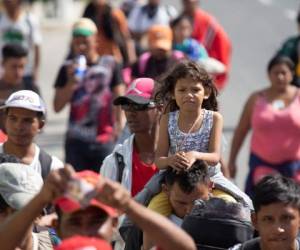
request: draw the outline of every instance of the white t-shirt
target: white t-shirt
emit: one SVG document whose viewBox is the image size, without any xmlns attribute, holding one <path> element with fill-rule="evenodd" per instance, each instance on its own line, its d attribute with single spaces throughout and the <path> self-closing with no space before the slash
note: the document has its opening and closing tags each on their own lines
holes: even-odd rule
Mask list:
<svg viewBox="0 0 300 250">
<path fill-rule="evenodd" d="M 35 143 L 35 153 L 34 158 L 30 165 L 29 166 L 39 173 L 42 174 L 41 165 L 39 158 L 40 149 Z M 52 157 L 51 167 L 50 165 L 50 170 L 54 170 L 56 169 L 63 168 L 64 166 L 63 162 L 58 159 L 58 158 L 54 156 L 50 156 Z M 0 144 L 0 153 L 6 153 L 4 152 L 3 151 L 3 144 L 4 143 Z"/>
<path fill-rule="evenodd" d="M 27 12 L 23 12 L 20 16 L 17 21 L 11 20 L 5 12 L 0 12 L 0 51 L 2 51 L 3 46 L 8 43 L 19 43 L 28 49 L 28 63 L 25 70 L 25 75 L 29 75 L 33 72 L 34 60 L 34 45 L 41 45 L 41 33 L 39 27 L 38 20 L 31 14 Z M 1 62 L 2 60 L 2 56 L 0 52 Z"/>
<path fill-rule="evenodd" d="M 177 11 L 174 7 L 169 5 L 166 6 L 160 5 L 157 12 L 151 19 L 143 10 L 143 6 L 136 6 L 129 15 L 128 22 L 129 29 L 133 32 L 143 32 L 141 33 L 147 32 L 147 31 L 152 25 L 156 25 L 156 24 L 169 26 L 170 21 L 177 16 Z"/>
</svg>

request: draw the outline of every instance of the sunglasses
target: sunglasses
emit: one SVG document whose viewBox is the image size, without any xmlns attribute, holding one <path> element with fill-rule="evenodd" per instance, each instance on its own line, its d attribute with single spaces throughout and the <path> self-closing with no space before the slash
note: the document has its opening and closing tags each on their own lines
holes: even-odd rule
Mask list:
<svg viewBox="0 0 300 250">
<path fill-rule="evenodd" d="M 144 111 L 155 107 L 155 104 L 152 102 L 148 103 L 150 104 L 143 104 L 129 103 L 121 105 L 121 108 L 125 111 Z"/>
</svg>

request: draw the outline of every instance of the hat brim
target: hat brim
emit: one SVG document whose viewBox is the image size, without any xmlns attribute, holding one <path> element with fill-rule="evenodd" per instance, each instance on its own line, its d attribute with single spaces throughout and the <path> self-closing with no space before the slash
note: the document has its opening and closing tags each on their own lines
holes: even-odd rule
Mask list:
<svg viewBox="0 0 300 250">
<path fill-rule="evenodd" d="M 61 197 L 55 201 L 55 205 L 57 205 L 63 212 L 68 213 L 72 213 L 77 211 L 81 209 L 81 205 L 77 202 L 66 197 Z M 89 205 L 90 206 L 98 207 L 106 213 L 111 217 L 117 217 L 118 214 L 117 213 L 115 209 L 102 203 L 95 199 L 91 199 Z"/>
<path fill-rule="evenodd" d="M 7 203 L 10 207 L 16 210 L 20 210 L 26 206 L 35 196 L 38 192 L 35 194 L 30 193 L 32 194 L 21 192 L 17 192 L 19 193 L 14 193 L 10 195 L 3 195 L 3 197 Z"/>
<path fill-rule="evenodd" d="M 116 98 L 113 102 L 114 105 L 122 105 L 130 103 L 128 102 L 133 102 L 137 104 L 148 104 L 152 101 L 151 100 L 140 96 L 132 95 L 127 95 L 125 96 L 121 96 Z"/>
<path fill-rule="evenodd" d="M 85 36 L 86 37 L 91 36 L 95 34 L 95 32 L 91 30 L 83 28 L 78 28 L 74 29 L 72 33 L 73 37 L 81 36 Z"/>
<path fill-rule="evenodd" d="M 25 105 L 17 104 L 11 103 L 13 104 L 7 104 L 0 106 L 0 109 L 13 108 L 21 108 L 34 111 L 43 113 L 44 115 L 46 114 L 45 110 L 41 110 L 43 109 L 36 107 L 38 108 L 33 107 L 29 107 Z"/>
<path fill-rule="evenodd" d="M 160 49 L 168 51 L 172 49 L 172 42 L 168 40 L 156 40 L 158 41 L 153 41 L 150 45 L 151 48 L 154 49 Z"/>
</svg>

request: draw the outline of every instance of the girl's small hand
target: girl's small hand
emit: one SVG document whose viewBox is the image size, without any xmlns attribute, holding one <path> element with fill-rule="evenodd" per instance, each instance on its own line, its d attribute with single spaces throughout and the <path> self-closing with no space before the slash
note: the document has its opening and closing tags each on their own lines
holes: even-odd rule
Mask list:
<svg viewBox="0 0 300 250">
<path fill-rule="evenodd" d="M 189 163 L 185 156 L 183 152 L 177 152 L 176 154 L 169 157 L 168 166 L 172 167 L 173 168 L 177 171 L 181 171 L 187 169 L 189 165 Z"/>
<path fill-rule="evenodd" d="M 184 157 L 187 161 L 188 163 L 186 169 L 188 169 L 194 164 L 197 159 L 197 152 L 195 151 L 190 151 L 185 153 L 184 152 Z"/>
</svg>

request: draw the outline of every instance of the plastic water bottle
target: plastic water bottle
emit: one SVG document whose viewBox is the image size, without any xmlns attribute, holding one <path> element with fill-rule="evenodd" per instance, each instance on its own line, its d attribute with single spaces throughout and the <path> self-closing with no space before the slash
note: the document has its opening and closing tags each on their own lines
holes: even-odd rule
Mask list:
<svg viewBox="0 0 300 250">
<path fill-rule="evenodd" d="M 87 67 L 87 61 L 85 56 L 84 55 L 80 55 L 75 58 L 75 63 L 77 66 L 74 73 L 76 79 L 78 79 L 78 81 L 81 81 L 84 77 Z"/>
</svg>

